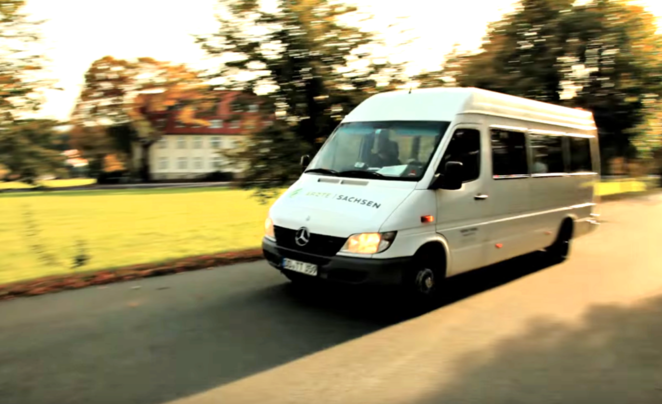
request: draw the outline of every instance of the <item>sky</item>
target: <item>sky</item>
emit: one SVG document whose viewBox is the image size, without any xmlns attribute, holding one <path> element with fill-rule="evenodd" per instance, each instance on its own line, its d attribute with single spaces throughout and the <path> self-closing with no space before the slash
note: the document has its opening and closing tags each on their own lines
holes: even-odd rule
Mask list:
<svg viewBox="0 0 662 404">
<path fill-rule="evenodd" d="M 194 41 L 192 35 L 215 32 L 219 24 L 214 17 L 214 7 L 218 0 L 196 0 L 178 1 L 156 0 L 28 0 L 24 11 L 35 18 L 46 20 L 42 27 L 52 77 L 59 81 L 58 85 L 63 91 L 50 90 L 40 114 L 43 118 L 68 119 L 84 80 L 84 73 L 94 60 L 108 55 L 118 58 L 150 57 L 202 67 L 210 60 Z M 384 29 L 399 17 L 406 17 L 404 24 L 412 30 L 408 34 L 417 38 L 413 43 L 400 51 L 400 57 L 410 62 L 408 73 L 416 73 L 421 70 L 433 70 L 441 64 L 444 57 L 456 43 L 465 49 L 474 49 L 479 47 L 489 22 L 497 20 L 513 7 L 514 0 L 353 0 L 360 9 L 375 16 L 374 29 Z M 640 0 L 652 12 L 662 19 L 662 0 Z M 386 40 L 395 46 L 398 38 L 387 30 Z"/>
</svg>

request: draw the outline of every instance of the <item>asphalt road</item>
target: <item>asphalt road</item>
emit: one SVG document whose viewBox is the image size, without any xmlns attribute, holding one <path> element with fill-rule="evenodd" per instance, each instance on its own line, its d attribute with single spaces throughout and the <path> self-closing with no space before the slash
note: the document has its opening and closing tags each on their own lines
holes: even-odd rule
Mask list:
<svg viewBox="0 0 662 404">
<path fill-rule="evenodd" d="M 448 285 L 448 295 L 440 307 L 415 317 L 391 295 L 343 290 L 301 291 L 291 288 L 280 274 L 261 263 L 196 272 L 0 303 L 0 403 L 17 404 L 107 403 L 126 404 L 291 403 L 393 404 L 418 403 L 581 403 L 613 404 L 662 404 L 662 195 L 602 204 L 603 224 L 597 232 L 574 243 L 570 261 L 546 268 L 536 254 L 454 278 Z"/>
</svg>

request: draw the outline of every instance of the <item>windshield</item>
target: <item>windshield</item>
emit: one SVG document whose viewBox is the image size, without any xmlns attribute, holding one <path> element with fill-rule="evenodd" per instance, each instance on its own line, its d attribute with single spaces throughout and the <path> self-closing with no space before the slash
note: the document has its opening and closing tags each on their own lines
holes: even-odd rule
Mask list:
<svg viewBox="0 0 662 404">
<path fill-rule="evenodd" d="M 383 122 L 365 122 L 345 123 L 339 126 L 308 167 L 306 172 L 326 175 L 418 181 L 423 175 L 438 144 L 449 125 L 449 122 L 385 121 Z"/>
</svg>

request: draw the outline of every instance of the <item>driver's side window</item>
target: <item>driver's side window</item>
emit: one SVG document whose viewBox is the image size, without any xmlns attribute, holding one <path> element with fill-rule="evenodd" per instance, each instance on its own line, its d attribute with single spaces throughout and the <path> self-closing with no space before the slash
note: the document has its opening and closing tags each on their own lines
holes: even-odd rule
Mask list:
<svg viewBox="0 0 662 404">
<path fill-rule="evenodd" d="M 443 172 L 446 163 L 450 161 L 462 162 L 464 175 L 463 183 L 473 181 L 479 178 L 480 174 L 481 147 L 480 146 L 480 131 L 473 129 L 457 129 L 453 135 L 443 157 L 438 171 Z"/>
</svg>

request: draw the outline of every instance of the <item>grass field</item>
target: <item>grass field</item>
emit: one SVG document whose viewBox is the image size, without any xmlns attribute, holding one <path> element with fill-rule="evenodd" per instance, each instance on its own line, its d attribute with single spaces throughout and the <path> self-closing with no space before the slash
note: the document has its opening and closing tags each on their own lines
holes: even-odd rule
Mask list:
<svg viewBox="0 0 662 404">
<path fill-rule="evenodd" d="M 646 183 L 642 181 L 634 180 L 618 180 L 620 181 L 615 181 L 599 183 L 596 191 L 598 195 L 603 196 L 635 192 L 641 192 L 646 191 L 647 187 Z"/>
<path fill-rule="evenodd" d="M 91 270 L 157 261 L 173 258 L 254 247 L 259 245 L 263 232 L 263 225 L 268 206 L 259 204 L 248 192 L 233 190 L 202 189 L 165 190 L 77 191 L 9 194 L 0 195 L 0 243 L 2 250 L 0 257 L 0 284 L 43 276 L 72 272 L 73 257 L 78 253 L 77 243 L 83 241 L 91 262 L 78 270 Z M 40 259 L 45 254 L 54 257 L 56 264 L 49 264 Z M 35 255 L 32 248 L 35 244 L 41 252 Z M 29 232 L 38 232 L 38 236 L 27 236 Z"/>
<path fill-rule="evenodd" d="M 72 187 L 89 185 L 93 184 L 97 181 L 93 179 L 61 179 L 59 180 L 48 180 L 40 182 L 40 186 L 41 185 L 51 188 Z M 32 186 L 24 183 L 18 182 L 0 182 L 0 189 L 27 189 L 32 188 Z"/>
<path fill-rule="evenodd" d="M 75 256 L 81 251 L 77 244 L 83 242 L 85 253 L 91 257 L 88 264 L 76 270 L 85 271 L 159 261 L 174 258 L 255 247 L 259 246 L 263 232 L 263 222 L 269 206 L 260 204 L 246 191 L 204 188 L 200 189 L 186 189 L 38 192 L 29 192 L 0 195 L 0 245 L 2 249 L 0 256 L 0 284 L 44 276 L 74 272 L 72 265 Z M 645 184 L 637 181 L 600 183 L 596 192 L 601 195 L 644 190 Z M 52 256 L 50 264 L 43 256 Z"/>
</svg>

